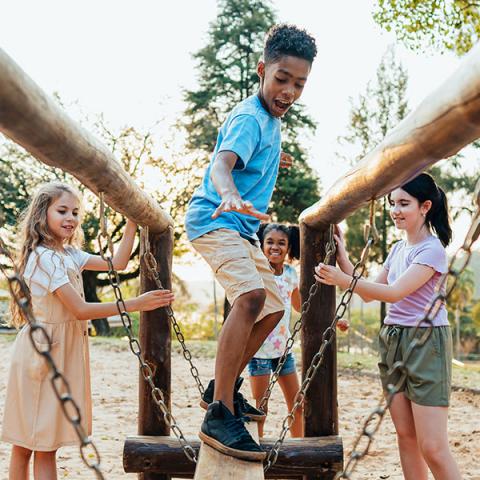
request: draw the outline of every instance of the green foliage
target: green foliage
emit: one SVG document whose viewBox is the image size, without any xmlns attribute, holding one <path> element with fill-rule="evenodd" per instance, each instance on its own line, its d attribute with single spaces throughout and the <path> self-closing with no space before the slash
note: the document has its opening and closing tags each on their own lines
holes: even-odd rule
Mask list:
<svg viewBox="0 0 480 480">
<path fill-rule="evenodd" d="M 185 112 L 186 119 L 182 124 L 187 133 L 187 148 L 194 153 L 197 163 L 204 168 L 215 146 L 218 130 L 229 112 L 241 101 L 254 93 L 258 87 L 258 78 L 256 72 L 257 63 L 262 54 L 264 36 L 277 19 L 269 1 L 257 0 L 219 0 L 217 17 L 211 24 L 208 33 L 207 45 L 193 55 L 198 64 L 199 86 L 197 90 L 184 92 L 187 105 Z M 293 167 L 286 172 L 280 173 L 271 207 L 273 215 L 280 221 L 296 222 L 299 213 L 319 199 L 319 189 L 318 180 L 306 162 L 307 154 L 296 137 L 305 129 L 311 132 L 315 131 L 315 121 L 305 113 L 303 105 L 297 104 L 288 113 L 282 121 L 283 150 L 293 155 L 295 161 Z"/>
<path fill-rule="evenodd" d="M 480 332 L 480 301 L 477 301 L 472 308 L 471 313 L 472 321 L 473 325 L 478 332 Z"/>
<path fill-rule="evenodd" d="M 387 31 L 393 31 L 397 37 L 401 41 L 409 48 L 420 51 L 431 49 L 442 52 L 452 51 L 458 55 L 462 55 L 470 50 L 477 41 L 480 35 L 480 6 L 478 2 L 463 0 L 377 0 L 373 14 L 374 20 Z"/>
</svg>

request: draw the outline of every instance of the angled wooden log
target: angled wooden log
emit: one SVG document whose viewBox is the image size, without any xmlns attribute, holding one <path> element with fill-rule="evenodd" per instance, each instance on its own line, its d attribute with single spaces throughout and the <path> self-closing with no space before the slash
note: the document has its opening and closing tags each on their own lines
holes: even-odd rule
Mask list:
<svg viewBox="0 0 480 480">
<path fill-rule="evenodd" d="M 111 207 L 140 224 L 149 227 L 153 233 L 160 233 L 166 230 L 168 226 L 173 224 L 171 217 L 161 209 L 155 200 L 139 188 L 109 150 L 99 141 L 68 117 L 64 111 L 50 98 L 35 83 L 4 51 L 0 49 L 0 131 L 27 150 L 40 161 L 48 165 L 60 168 L 64 171 L 70 173 L 95 193 L 103 191 L 107 202 Z"/>
<path fill-rule="evenodd" d="M 430 95 L 407 117 L 398 126 L 388 133 L 383 141 L 331 187 L 321 200 L 301 213 L 300 220 L 310 227 L 324 230 L 330 224 L 338 223 L 371 199 L 381 197 L 409 180 L 435 162 L 453 155 L 480 136 L 480 43 L 467 55 L 455 73 Z"/>
</svg>

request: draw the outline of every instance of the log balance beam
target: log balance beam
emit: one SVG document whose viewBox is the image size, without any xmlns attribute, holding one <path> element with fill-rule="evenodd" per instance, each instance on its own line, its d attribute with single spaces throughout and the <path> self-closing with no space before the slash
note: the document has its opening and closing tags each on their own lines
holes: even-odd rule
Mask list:
<svg viewBox="0 0 480 480">
<path fill-rule="evenodd" d="M 308 475 L 312 478 L 328 478 L 332 474 L 342 469 L 343 461 L 343 448 L 341 438 L 337 436 L 330 436 L 326 437 L 318 437 L 287 439 L 279 453 L 278 460 L 266 474 L 265 479 L 302 479 L 303 475 Z M 187 459 L 176 439 L 168 436 L 159 437 L 145 436 L 129 436 L 124 444 L 123 465 L 126 473 L 161 473 L 176 478 L 193 478 L 195 465 Z M 270 438 L 263 438 L 260 443 L 267 451 L 271 449 L 276 439 Z M 187 437 L 188 442 L 195 448 L 197 455 L 201 444 L 197 437 Z M 248 462 L 236 461 L 243 465 Z M 235 478 L 249 478 L 243 476 L 239 476 Z M 222 457 L 226 459 L 230 457 Z"/>
</svg>

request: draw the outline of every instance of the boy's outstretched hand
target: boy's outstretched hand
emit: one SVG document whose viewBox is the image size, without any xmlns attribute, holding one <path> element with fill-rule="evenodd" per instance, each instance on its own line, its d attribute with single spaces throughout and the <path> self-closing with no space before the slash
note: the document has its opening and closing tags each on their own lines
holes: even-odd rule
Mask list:
<svg viewBox="0 0 480 480">
<path fill-rule="evenodd" d="M 214 219 L 218 217 L 222 212 L 236 211 L 240 213 L 252 216 L 259 219 L 263 221 L 270 221 L 270 216 L 255 209 L 250 201 L 244 201 L 237 193 L 231 193 L 225 194 L 222 198 L 222 202 L 212 215 L 211 218 Z"/>
<path fill-rule="evenodd" d="M 293 162 L 293 158 L 290 154 L 283 152 L 281 152 L 280 161 L 280 168 L 289 168 L 292 166 Z"/>
</svg>

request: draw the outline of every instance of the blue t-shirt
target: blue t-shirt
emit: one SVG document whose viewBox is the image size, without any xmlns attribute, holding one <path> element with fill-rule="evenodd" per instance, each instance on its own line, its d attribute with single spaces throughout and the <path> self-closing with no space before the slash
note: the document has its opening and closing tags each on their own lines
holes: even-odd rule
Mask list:
<svg viewBox="0 0 480 480">
<path fill-rule="evenodd" d="M 247 98 L 233 109 L 220 129 L 213 155 L 202 182 L 193 195 L 186 214 L 186 229 L 188 238 L 191 241 L 211 231 L 223 228 L 238 231 L 242 237 L 255 239 L 260 221 L 254 217 L 235 212 L 225 212 L 215 219 L 210 218 L 221 202 L 221 198 L 215 189 L 210 177 L 212 167 L 218 153 L 222 151 L 233 151 L 239 158 L 232 172 L 233 181 L 242 199 L 251 202 L 256 209 L 265 213 L 269 205 L 278 174 L 281 148 L 280 120 L 269 114 L 262 105 L 258 96 L 254 95 Z"/>
</svg>

